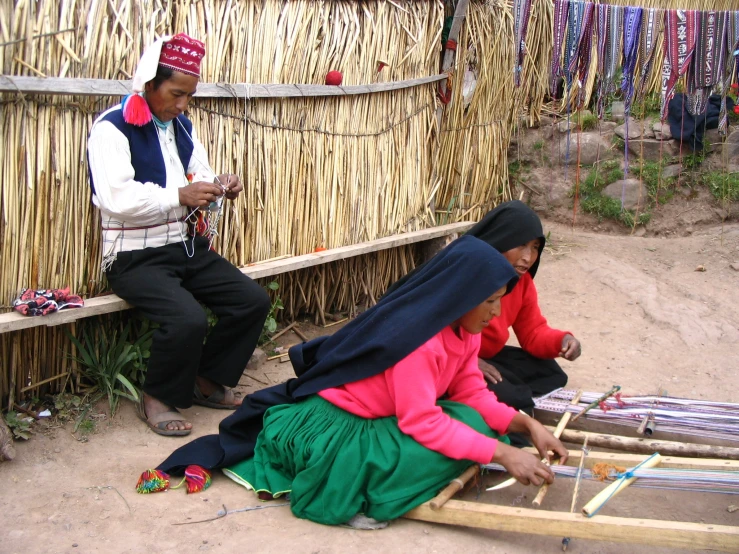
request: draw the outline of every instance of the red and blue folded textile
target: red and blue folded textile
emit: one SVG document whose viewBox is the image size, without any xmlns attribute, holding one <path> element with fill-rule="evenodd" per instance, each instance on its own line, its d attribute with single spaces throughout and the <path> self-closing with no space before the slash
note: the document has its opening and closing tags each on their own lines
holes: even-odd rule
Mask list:
<svg viewBox="0 0 739 554">
<path fill-rule="evenodd" d="M 30 289 L 24 288 L 18 297 L 13 301 L 13 308 L 21 314 L 29 316 L 43 316 L 67 308 L 75 308 L 82 307 L 84 303 L 83 299 L 79 296 L 70 294 L 70 288 L 60 289 Z"/>
</svg>

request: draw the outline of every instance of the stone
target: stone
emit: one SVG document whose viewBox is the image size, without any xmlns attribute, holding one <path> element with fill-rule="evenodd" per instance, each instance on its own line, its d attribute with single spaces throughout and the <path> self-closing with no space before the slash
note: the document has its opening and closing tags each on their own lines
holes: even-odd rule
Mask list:
<svg viewBox="0 0 739 554">
<path fill-rule="evenodd" d="M 250 359 L 247 364 L 246 369 L 249 370 L 255 370 L 259 368 L 265 364 L 267 360 L 267 356 L 265 352 L 260 348 L 256 348 Z"/>
<path fill-rule="evenodd" d="M 628 123 L 628 139 L 632 140 L 641 137 L 643 133 L 643 126 L 641 122 L 634 119 L 630 117 Z M 627 137 L 626 122 L 625 124 L 620 125 L 614 129 L 614 133 L 621 138 L 625 140 Z"/>
<path fill-rule="evenodd" d="M 541 115 L 538 123 L 538 127 L 540 128 L 544 127 L 549 126 L 551 127 L 554 121 L 555 121 L 553 117 L 545 115 Z"/>
<path fill-rule="evenodd" d="M 708 151 L 711 152 L 720 146 L 722 142 L 722 139 L 719 133 L 718 129 L 707 129 L 704 134 L 703 139 L 704 148 Z"/>
<path fill-rule="evenodd" d="M 611 119 L 615 121 L 623 121 L 625 117 L 625 106 L 624 102 L 618 101 L 613 101 L 611 108 Z"/>
<path fill-rule="evenodd" d="M 597 131 L 578 134 L 574 133 L 570 136 L 569 153 L 569 160 L 567 157 L 567 140 L 566 136 L 562 136 L 560 140 L 559 151 L 559 158 L 561 164 L 569 163 L 571 165 L 577 164 L 578 158 L 578 147 L 579 149 L 579 159 L 580 165 L 592 165 L 599 161 L 612 158 L 613 153 L 609 146 Z"/>
<path fill-rule="evenodd" d="M 714 211 L 719 218 L 720 218 L 722 222 L 728 218 L 728 212 L 727 212 L 721 208 L 715 208 Z"/>
<path fill-rule="evenodd" d="M 645 121 L 640 124 L 642 129 L 642 138 L 655 138 L 655 133 L 653 129 L 653 125 L 648 122 L 649 121 Z"/>
<path fill-rule="evenodd" d="M 682 170 L 682 164 L 673 164 L 664 167 L 662 171 L 662 179 L 666 179 L 675 178 L 679 176 Z"/>
<path fill-rule="evenodd" d="M 655 138 L 659 140 L 669 140 L 673 138 L 672 134 L 670 130 L 669 124 L 660 122 L 655 122 L 652 126 L 653 133 Z"/>
<path fill-rule="evenodd" d="M 721 158 L 728 161 L 727 172 L 735 172 L 739 171 L 739 129 L 738 129 L 731 132 L 726 139 L 721 152 Z M 737 162 L 733 161 L 737 159 Z"/>
<path fill-rule="evenodd" d="M 735 262 L 735 263 L 730 264 L 731 269 L 736 270 L 734 271 L 739 271 L 739 262 Z"/>
<path fill-rule="evenodd" d="M 602 192 L 602 194 L 611 198 L 621 201 L 623 193 L 623 207 L 627 210 L 633 210 L 641 207 L 646 206 L 648 198 L 648 192 L 645 185 L 638 179 L 626 179 L 624 180 L 619 180 L 607 186 Z"/>
<path fill-rule="evenodd" d="M 569 130 L 574 133 L 580 126 L 581 121 L 588 117 L 592 117 L 592 111 L 585 109 L 581 110 L 581 111 L 570 114 L 569 119 L 569 123 L 566 117 L 558 123 L 557 127 L 560 133 L 565 133 Z"/>
<path fill-rule="evenodd" d="M 598 129 L 601 134 L 609 134 L 613 132 L 618 125 L 618 123 L 613 121 L 600 121 Z"/>
<path fill-rule="evenodd" d="M 646 235 L 647 231 L 646 227 L 642 225 L 640 225 L 634 230 L 633 235 L 633 236 L 638 237 L 643 237 Z"/>
<path fill-rule="evenodd" d="M 654 139 L 643 139 L 641 140 L 629 140 L 628 145 L 629 151 L 636 156 L 646 161 L 652 161 L 657 162 L 664 158 L 671 158 L 679 154 L 679 149 L 674 141 L 662 141 Z"/>
</svg>

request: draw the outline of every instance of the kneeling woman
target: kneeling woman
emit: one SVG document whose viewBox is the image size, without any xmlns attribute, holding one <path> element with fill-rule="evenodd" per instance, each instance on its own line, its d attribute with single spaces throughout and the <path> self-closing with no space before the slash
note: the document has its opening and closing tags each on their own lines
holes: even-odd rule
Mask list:
<svg viewBox="0 0 739 554">
<path fill-rule="evenodd" d="M 331 338 L 306 343 L 290 354 L 299 376 L 306 370 L 318 373 L 318 390 L 294 403 L 275 406 L 266 411 L 263 429 L 257 438 L 254 456 L 226 468 L 227 475 L 258 492 L 274 496 L 289 493 L 293 514 L 324 524 L 344 524 L 360 513 L 380 521 L 395 519 L 430 498 L 473 463 L 499 462 L 522 483 L 539 485 L 554 478 L 549 468 L 533 455 L 509 446 L 503 434 L 512 431 L 527 434 L 542 456 L 548 456 L 550 451 L 566 460 L 567 450 L 540 423 L 497 401 L 495 394 L 489 391 L 477 364 L 481 332 L 500 311 L 501 299 L 518 281 L 513 267 L 490 246 L 473 237 L 462 237 L 411 279 Z"/>
</svg>

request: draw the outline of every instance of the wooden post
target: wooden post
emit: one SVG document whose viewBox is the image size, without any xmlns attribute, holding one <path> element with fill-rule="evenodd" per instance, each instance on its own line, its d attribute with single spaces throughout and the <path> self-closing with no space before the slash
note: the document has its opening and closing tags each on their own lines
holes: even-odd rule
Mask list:
<svg viewBox="0 0 739 554">
<path fill-rule="evenodd" d="M 562 434 L 561 439 L 566 442 L 582 444 L 586 435 L 590 446 L 594 446 L 626 452 L 645 454 L 657 452 L 664 456 L 674 456 L 739 460 L 739 448 L 668 441 L 645 438 L 633 438 L 571 430 L 565 430 Z"/>
<path fill-rule="evenodd" d="M 461 27 L 464 21 L 469 2 L 469 0 L 458 0 L 453 18 L 453 20 L 447 40 L 457 41 L 460 33 Z M 447 49 L 445 43 L 444 48 L 444 54 L 442 64 L 442 73 L 448 73 L 453 67 L 456 55 L 456 49 L 453 50 Z M 439 129 L 441 129 L 441 121 L 444 108 L 442 104 L 437 110 L 437 118 Z M 442 95 L 446 95 L 447 91 L 447 81 L 441 81 L 439 87 Z"/>
<path fill-rule="evenodd" d="M 492 530 L 499 532 L 509 531 L 522 533 L 560 537 L 568 536 L 573 538 L 650 545 L 671 548 L 681 548 L 691 550 L 712 550 L 734 553 L 739 552 L 739 527 L 731 526 L 634 518 L 614 517 L 599 515 L 590 519 L 580 514 L 572 514 L 462 501 L 451 499 L 441 510 L 432 510 L 427 502 L 403 515 L 403 517 L 416 520 Z"/>
</svg>

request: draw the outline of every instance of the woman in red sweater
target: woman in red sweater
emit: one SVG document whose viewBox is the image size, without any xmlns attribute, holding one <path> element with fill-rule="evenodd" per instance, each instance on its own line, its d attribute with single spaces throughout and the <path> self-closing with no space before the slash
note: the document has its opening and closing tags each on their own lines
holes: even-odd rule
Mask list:
<svg viewBox="0 0 739 554">
<path fill-rule="evenodd" d="M 520 201 L 511 201 L 500 205 L 490 212 L 467 233 L 486 242 L 503 254 L 519 275 L 518 284 L 501 300 L 501 314 L 483 331 L 479 366 L 493 391 L 501 402 L 531 414 L 534 407 L 533 397 L 544 395 L 567 384 L 567 376 L 554 359 L 560 357 L 572 361 L 581 355 L 581 344 L 570 332 L 554 329 L 548 325 L 540 310 L 534 280 L 545 244 L 545 239 L 540 219 L 534 211 Z M 521 347 L 507 346 L 510 327 L 514 332 Z"/>
<path fill-rule="evenodd" d="M 264 496 L 289 495 L 294 515 L 324 524 L 341 524 L 354 521 L 359 513 L 380 522 L 394 519 L 430 498 L 473 463 L 499 462 L 522 483 L 538 485 L 553 481 L 553 472 L 533 455 L 510 446 L 503 434 L 510 431 L 528 434 L 542 457 L 550 457 L 552 452 L 566 460 L 567 452 L 563 445 L 538 422 L 497 401 L 488 389 L 477 364 L 481 333 L 500 312 L 501 299 L 515 284 L 517 277 L 509 263 L 491 247 L 472 237 L 461 237 L 418 274 L 340 331 L 341 335 L 314 345 L 306 342 L 292 359 L 299 377 L 304 375 L 302 365 L 295 360 L 309 358 L 314 382 L 333 375 L 334 382 L 297 401 L 268 408 L 252 457 L 226 467 L 225 474 Z M 370 358 L 383 365 L 358 380 L 346 377 L 347 372 L 356 371 Z"/>
</svg>

